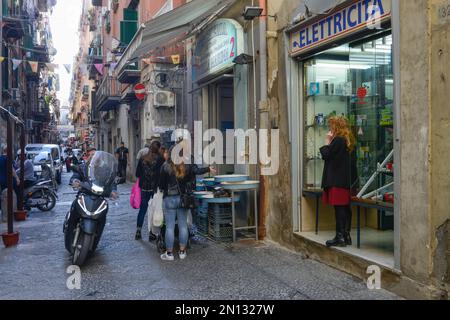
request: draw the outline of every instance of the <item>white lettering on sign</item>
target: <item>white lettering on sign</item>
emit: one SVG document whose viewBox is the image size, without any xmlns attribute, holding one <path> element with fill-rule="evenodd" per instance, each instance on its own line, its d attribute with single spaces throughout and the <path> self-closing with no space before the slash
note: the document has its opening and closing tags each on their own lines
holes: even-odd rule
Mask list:
<svg viewBox="0 0 450 320">
<path fill-rule="evenodd" d="M 382 22 L 390 18 L 391 12 L 391 0 L 360 0 L 336 11 L 327 16 L 308 25 L 302 27 L 298 30 L 291 33 L 290 40 L 290 45 L 291 55 L 297 55 L 311 50 L 319 46 L 339 39 L 352 34 L 358 31 L 366 29 L 380 29 Z"/>
</svg>

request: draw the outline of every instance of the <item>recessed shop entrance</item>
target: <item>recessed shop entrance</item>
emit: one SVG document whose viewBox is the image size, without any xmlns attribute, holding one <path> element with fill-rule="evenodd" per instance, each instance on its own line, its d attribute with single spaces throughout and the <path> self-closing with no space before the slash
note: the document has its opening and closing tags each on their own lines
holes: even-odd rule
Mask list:
<svg viewBox="0 0 450 320">
<path fill-rule="evenodd" d="M 301 61 L 299 70 L 302 96 L 300 117 L 302 121 L 299 140 L 302 146 L 299 155 L 301 164 L 299 174 L 301 193 L 301 204 L 299 210 L 299 227 L 298 234 L 310 240 L 323 244 L 334 237 L 335 221 L 333 208 L 322 204 L 321 198 L 322 194 L 321 185 L 324 162 L 321 157 L 319 150 L 323 145 L 328 132 L 327 121 L 334 116 L 345 116 L 348 120 L 353 134 L 356 139 L 356 145 L 351 173 L 353 197 L 352 206 L 353 216 L 352 231 L 353 245 L 339 250 L 370 260 L 391 268 L 395 267 L 394 258 L 394 201 L 395 197 L 394 178 L 396 166 L 394 159 L 394 79 L 392 59 L 392 37 L 389 32 L 336 47 L 318 54 L 311 58 Z"/>
</svg>

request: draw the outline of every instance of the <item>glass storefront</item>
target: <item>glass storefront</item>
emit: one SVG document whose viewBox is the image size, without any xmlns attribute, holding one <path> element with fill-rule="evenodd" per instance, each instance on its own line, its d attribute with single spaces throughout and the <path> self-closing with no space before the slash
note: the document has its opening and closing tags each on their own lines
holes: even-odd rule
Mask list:
<svg viewBox="0 0 450 320">
<path fill-rule="evenodd" d="M 393 203 L 393 197 L 393 90 L 392 47 L 392 36 L 389 34 L 375 38 L 341 46 L 324 52 L 310 60 L 304 62 L 304 73 L 305 77 L 304 90 L 304 179 L 303 188 L 307 191 L 320 190 L 324 163 L 321 157 L 319 150 L 323 145 L 328 132 L 327 121 L 330 117 L 337 115 L 345 115 L 349 120 L 357 143 L 355 155 L 356 172 L 352 172 L 354 183 L 354 188 L 361 199 Z"/>
<path fill-rule="evenodd" d="M 324 162 L 319 150 L 325 143 L 325 138 L 329 131 L 327 124 L 329 117 L 344 115 L 348 119 L 356 141 L 350 171 L 352 176 L 354 197 L 352 201 L 353 215 L 353 236 L 358 235 L 358 241 L 349 249 L 351 253 L 394 267 L 394 168 L 394 81 L 392 61 L 392 37 L 390 31 L 324 51 L 303 62 L 303 146 L 302 185 L 303 197 L 300 220 L 300 233 L 308 238 L 323 243 L 334 236 L 335 221 L 332 207 L 322 205 L 320 199 Z"/>
</svg>

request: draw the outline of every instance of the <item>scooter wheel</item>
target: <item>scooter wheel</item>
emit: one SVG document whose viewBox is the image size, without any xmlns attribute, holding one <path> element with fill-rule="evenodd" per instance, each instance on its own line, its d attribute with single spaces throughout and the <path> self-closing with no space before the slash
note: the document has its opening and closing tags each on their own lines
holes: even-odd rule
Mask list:
<svg viewBox="0 0 450 320">
<path fill-rule="evenodd" d="M 43 205 L 39 205 L 38 208 L 38 209 L 44 212 L 46 212 L 50 211 L 55 207 L 56 203 L 56 198 L 53 194 L 49 193 L 46 196 L 48 201 L 47 204 Z"/>
</svg>

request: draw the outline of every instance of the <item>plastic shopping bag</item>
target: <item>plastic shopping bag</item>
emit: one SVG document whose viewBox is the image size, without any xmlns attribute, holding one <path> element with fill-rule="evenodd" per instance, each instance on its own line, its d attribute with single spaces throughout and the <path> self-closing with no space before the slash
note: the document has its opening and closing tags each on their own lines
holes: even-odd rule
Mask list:
<svg viewBox="0 0 450 320">
<path fill-rule="evenodd" d="M 153 224 L 153 217 L 154 209 L 153 200 L 152 198 L 149 202 L 147 213 L 148 219 L 148 230 L 149 234 L 151 233 L 156 236 L 160 234 L 161 230 L 161 227 L 155 227 Z"/>
<path fill-rule="evenodd" d="M 139 186 L 139 178 L 136 183 L 133 185 L 130 197 L 130 204 L 133 209 L 138 209 L 140 208 L 141 200 L 141 190 Z"/>
<path fill-rule="evenodd" d="M 160 190 L 154 197 L 152 200 L 153 214 L 153 226 L 156 227 L 161 227 L 163 223 L 164 219 L 163 208 L 163 194 Z"/>
</svg>

